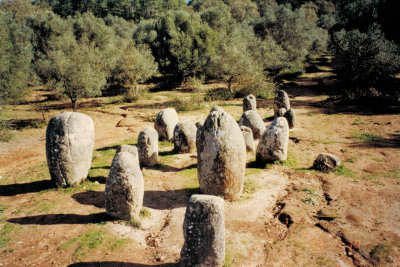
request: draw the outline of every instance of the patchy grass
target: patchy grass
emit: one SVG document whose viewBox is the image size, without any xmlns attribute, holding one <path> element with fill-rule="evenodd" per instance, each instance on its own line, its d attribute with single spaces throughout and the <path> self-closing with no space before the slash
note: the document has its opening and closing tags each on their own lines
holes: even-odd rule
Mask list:
<svg viewBox="0 0 400 267">
<path fill-rule="evenodd" d="M 336 262 L 333 260 L 325 256 L 319 256 L 316 258 L 316 262 L 317 266 L 336 266 Z"/>
<path fill-rule="evenodd" d="M 146 207 L 142 207 L 141 211 L 140 212 L 140 217 L 142 218 L 151 217 L 151 213 Z"/>
<path fill-rule="evenodd" d="M 264 170 L 257 168 L 246 168 L 245 171 L 245 176 L 258 175 L 264 172 L 262 171 Z"/>
<path fill-rule="evenodd" d="M 177 155 L 169 154 L 171 155 L 159 156 L 159 163 L 164 165 L 168 165 L 172 164 L 178 159 Z"/>
<path fill-rule="evenodd" d="M 244 185 L 243 192 L 250 194 L 252 194 L 256 192 L 260 187 L 256 180 L 252 179 L 247 179 L 244 181 Z"/>
<path fill-rule="evenodd" d="M 358 160 L 356 157 L 350 157 L 350 158 L 345 161 L 345 162 L 354 163 Z"/>
<path fill-rule="evenodd" d="M 103 186 L 100 184 L 94 183 L 88 180 L 84 180 L 79 186 L 75 187 L 59 188 L 53 189 L 53 190 L 61 192 L 65 194 L 72 194 L 85 191 L 98 191 Z"/>
<path fill-rule="evenodd" d="M 59 250 L 68 250 L 72 247 L 74 249 L 73 256 L 75 261 L 80 260 L 87 254 L 91 251 L 97 249 L 114 250 L 123 249 L 127 245 L 133 241 L 129 239 L 120 239 L 116 237 L 111 235 L 107 232 L 103 230 L 101 231 L 94 229 L 90 229 L 90 230 L 67 242 L 56 249 Z"/>
<path fill-rule="evenodd" d="M 8 243 L 11 239 L 11 234 L 15 232 L 14 231 L 15 225 L 10 223 L 5 223 L 2 229 L 0 229 L 0 248 L 2 248 L 6 247 Z"/>
<path fill-rule="evenodd" d="M 317 205 L 318 205 L 317 199 L 316 201 L 314 198 L 306 198 L 302 200 L 303 202 L 312 206 Z"/>
<path fill-rule="evenodd" d="M 389 263 L 393 263 L 393 260 L 390 255 L 393 251 L 393 249 L 390 245 L 382 244 L 382 243 L 375 246 L 375 247 L 370 253 L 371 258 L 375 260 L 379 263 L 383 263 L 385 261 Z"/>
<path fill-rule="evenodd" d="M 275 161 L 274 164 L 283 166 L 292 167 L 292 168 L 297 167 L 298 164 L 296 159 L 292 157 L 289 157 L 289 155 L 286 161 Z"/>
<path fill-rule="evenodd" d="M 199 188 L 199 183 L 197 173 L 197 166 L 198 165 L 194 164 L 183 170 L 177 173 L 184 178 L 186 179 L 180 187 L 181 188 L 188 189 L 192 189 Z"/>
<path fill-rule="evenodd" d="M 373 133 L 353 133 L 352 136 L 352 138 L 356 139 L 363 142 L 376 141 L 382 140 L 383 138 L 383 137 L 377 134 Z"/>
<path fill-rule="evenodd" d="M 346 166 L 342 164 L 343 165 L 341 165 L 335 169 L 335 173 L 338 175 L 343 176 L 350 178 L 354 178 L 355 176 L 354 172 L 350 169 L 346 167 Z"/>
<path fill-rule="evenodd" d="M 166 148 L 170 148 L 174 146 L 173 143 L 166 141 L 159 141 L 159 148 L 160 150 L 164 150 Z"/>
<path fill-rule="evenodd" d="M 311 189 L 307 188 L 303 188 L 302 190 L 303 192 L 307 192 L 308 194 L 313 195 L 319 197 L 321 196 L 315 191 Z"/>
<path fill-rule="evenodd" d="M 141 226 L 141 221 L 135 218 L 131 218 L 128 222 L 129 225 L 134 228 L 140 228 Z"/>
<path fill-rule="evenodd" d="M 383 178 L 387 178 L 400 179 L 400 168 L 399 168 L 389 172 L 380 172 L 368 174 L 362 176 L 362 179 L 367 180 L 379 181 L 380 180 Z"/>
<path fill-rule="evenodd" d="M 176 97 L 172 100 L 171 105 L 171 106 L 175 108 L 177 112 L 186 112 L 195 110 L 199 110 L 204 108 L 204 103 L 203 98 L 198 96 L 199 95 L 193 95 L 188 99 L 186 98 Z"/>
</svg>

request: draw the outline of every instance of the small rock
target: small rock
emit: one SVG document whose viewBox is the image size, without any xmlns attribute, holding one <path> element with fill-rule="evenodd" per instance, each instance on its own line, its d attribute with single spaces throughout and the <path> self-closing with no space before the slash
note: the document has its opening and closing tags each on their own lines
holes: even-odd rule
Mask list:
<svg viewBox="0 0 400 267">
<path fill-rule="evenodd" d="M 324 172 L 328 172 L 332 171 L 341 164 L 341 163 L 338 157 L 332 154 L 328 153 L 320 153 L 314 162 L 313 167 L 315 169 Z"/>
</svg>

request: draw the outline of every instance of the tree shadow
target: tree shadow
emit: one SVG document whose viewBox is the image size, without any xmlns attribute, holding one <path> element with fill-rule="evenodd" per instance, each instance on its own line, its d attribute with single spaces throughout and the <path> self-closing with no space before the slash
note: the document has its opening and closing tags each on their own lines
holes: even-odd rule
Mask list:
<svg viewBox="0 0 400 267">
<path fill-rule="evenodd" d="M 0 196 L 13 196 L 21 194 L 32 193 L 40 192 L 41 191 L 50 189 L 55 188 L 55 185 L 53 181 L 49 180 L 40 180 L 42 181 L 38 181 L 22 184 L 18 184 L 0 185 Z"/>
<path fill-rule="evenodd" d="M 72 195 L 72 198 L 81 204 L 88 205 L 92 205 L 98 208 L 105 208 L 105 192 L 103 191 L 88 191 L 86 192 L 82 192 Z"/>
<path fill-rule="evenodd" d="M 49 214 L 45 215 L 29 216 L 18 218 L 12 218 L 7 220 L 7 222 L 19 224 L 24 225 L 45 225 L 68 224 L 88 224 L 92 223 L 93 224 L 117 220 L 117 219 L 112 217 L 104 212 L 92 214 L 87 215 L 69 214 Z"/>
<path fill-rule="evenodd" d="M 165 210 L 169 210 L 182 207 L 186 207 L 191 195 L 200 193 L 200 188 L 194 189 L 182 189 L 166 191 L 145 191 L 144 194 L 143 206 L 145 206 L 154 209 Z"/>
<path fill-rule="evenodd" d="M 373 140 L 361 141 L 351 145 L 351 147 L 364 148 L 374 147 L 383 148 L 399 148 L 400 146 L 400 134 L 389 134 L 390 138 L 377 138 Z"/>
<path fill-rule="evenodd" d="M 144 267 L 157 266 L 172 267 L 179 266 L 179 263 L 170 263 L 155 265 L 150 265 L 133 263 L 117 262 L 112 261 L 109 261 L 105 262 L 87 262 L 75 263 L 67 266 L 70 267 Z"/>
<path fill-rule="evenodd" d="M 114 145 L 112 146 L 108 146 L 96 149 L 96 151 L 105 151 L 115 149 L 115 150 L 120 146 L 118 145 Z"/>
</svg>

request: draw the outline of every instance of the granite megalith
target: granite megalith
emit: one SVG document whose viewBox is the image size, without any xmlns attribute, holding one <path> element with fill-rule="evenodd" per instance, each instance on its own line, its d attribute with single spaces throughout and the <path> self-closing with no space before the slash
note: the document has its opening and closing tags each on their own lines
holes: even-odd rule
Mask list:
<svg viewBox="0 0 400 267">
<path fill-rule="evenodd" d="M 176 125 L 179 121 L 178 115 L 174 108 L 167 108 L 162 110 L 158 113 L 158 114 L 155 121 L 154 127 L 158 134 L 160 140 L 172 141 L 173 137 L 173 132 Z"/>
<path fill-rule="evenodd" d="M 239 125 L 249 127 L 252 131 L 254 140 L 255 139 L 259 139 L 265 129 L 265 125 L 262 119 L 259 114 L 255 111 L 254 110 L 250 110 L 243 113 L 239 121 Z"/>
<path fill-rule="evenodd" d="M 157 131 L 153 128 L 149 127 L 147 127 L 139 133 L 138 140 L 138 149 L 140 166 L 146 166 L 150 167 L 155 165 L 158 161 L 158 135 Z"/>
<path fill-rule="evenodd" d="M 181 121 L 176 124 L 174 131 L 174 136 L 173 140 L 174 146 L 174 151 L 180 153 L 190 153 L 195 151 L 196 147 L 196 136 L 197 128 L 195 124 L 193 122 L 189 121 Z"/>
</svg>

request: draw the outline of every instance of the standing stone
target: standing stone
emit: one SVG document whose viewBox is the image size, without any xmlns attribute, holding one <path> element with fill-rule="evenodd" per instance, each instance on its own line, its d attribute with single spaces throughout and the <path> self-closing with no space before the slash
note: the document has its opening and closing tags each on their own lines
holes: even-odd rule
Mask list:
<svg viewBox="0 0 400 267">
<path fill-rule="evenodd" d="M 154 166 L 158 161 L 158 134 L 157 132 L 154 128 L 148 127 L 139 133 L 138 140 L 138 147 L 140 166 Z"/>
<path fill-rule="evenodd" d="M 199 136 L 197 144 L 198 166 L 197 165 L 199 183 L 201 191 L 205 194 L 217 195 L 221 195 L 230 201 L 238 198 L 242 192 L 246 161 L 246 148 L 243 136 L 239 127 L 234 119 L 220 107 L 214 107 L 205 121 L 203 126 L 199 130 Z"/>
<path fill-rule="evenodd" d="M 142 172 L 141 172 L 138 158 L 129 152 L 119 152 L 114 157 L 109 174 L 106 180 L 105 195 L 106 212 L 114 217 L 125 220 L 129 220 L 138 216 L 142 207 L 144 192 L 144 184 Z"/>
<path fill-rule="evenodd" d="M 277 117 L 283 117 L 284 115 L 287 111 L 285 108 L 281 108 L 278 110 Z"/>
<path fill-rule="evenodd" d="M 278 112 L 280 108 L 285 108 L 283 109 L 289 110 L 290 108 L 290 103 L 289 98 L 286 92 L 282 90 L 278 90 L 275 95 L 274 104 L 274 111 L 275 117 L 278 117 Z"/>
<path fill-rule="evenodd" d="M 261 136 L 265 129 L 265 125 L 262 119 L 258 113 L 255 111 L 251 110 L 243 113 L 239 121 L 239 125 L 249 127 L 252 131 L 254 139 L 258 139 Z"/>
<path fill-rule="evenodd" d="M 296 116 L 294 110 L 291 109 L 285 112 L 284 116 L 287 120 L 288 121 L 289 129 L 293 129 L 295 127 L 296 123 Z"/>
<path fill-rule="evenodd" d="M 185 242 L 181 252 L 181 266 L 223 266 L 225 255 L 225 235 L 224 212 L 224 202 L 222 198 L 208 195 L 192 195 L 189 202 L 185 215 L 183 227 Z"/>
<path fill-rule="evenodd" d="M 256 153 L 256 160 L 261 163 L 273 162 L 278 160 L 282 161 L 287 159 L 287 151 L 289 139 L 289 128 L 288 123 L 286 119 L 282 117 L 277 117 L 272 123 L 265 131 L 262 136 L 258 145 Z"/>
<path fill-rule="evenodd" d="M 245 126 L 241 126 L 240 128 L 242 132 L 244 139 L 247 151 L 251 151 L 254 152 L 255 150 L 255 146 L 253 136 L 253 134 L 250 128 Z"/>
<path fill-rule="evenodd" d="M 313 167 L 315 169 L 324 172 L 328 172 L 332 171 L 341 164 L 341 163 L 338 157 L 332 154 L 328 153 L 320 153 L 314 162 Z"/>
<path fill-rule="evenodd" d="M 182 121 L 177 124 L 176 125 L 174 131 L 174 136 L 173 140 L 174 144 L 174 151 L 182 153 L 190 153 L 195 151 L 196 147 L 196 136 L 197 128 L 195 124 L 193 122 L 189 121 Z"/>
<path fill-rule="evenodd" d="M 116 153 L 122 152 L 126 152 L 130 153 L 136 158 L 138 158 L 138 150 L 136 146 L 124 144 L 119 146 L 118 147 L 116 151 Z"/>
<path fill-rule="evenodd" d="M 174 128 L 179 121 L 177 112 L 172 108 L 168 108 L 161 110 L 158 114 L 155 121 L 155 127 L 154 127 L 158 133 L 160 140 L 163 140 L 172 141 Z"/>
<path fill-rule="evenodd" d="M 256 111 L 256 99 L 254 95 L 251 94 L 246 96 L 243 99 L 243 112 L 250 110 Z"/>
<path fill-rule="evenodd" d="M 65 112 L 52 118 L 49 122 L 46 133 L 46 149 L 47 161 L 52 181 L 59 187 L 74 186 L 79 185 L 82 180 L 86 179 L 91 165 L 94 141 L 94 124 L 92 119 L 88 116 L 84 114 L 75 112 Z"/>
</svg>

